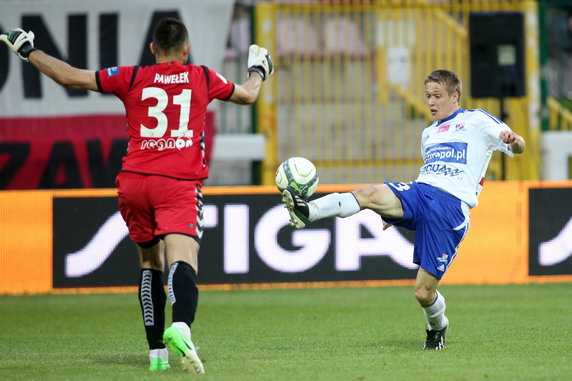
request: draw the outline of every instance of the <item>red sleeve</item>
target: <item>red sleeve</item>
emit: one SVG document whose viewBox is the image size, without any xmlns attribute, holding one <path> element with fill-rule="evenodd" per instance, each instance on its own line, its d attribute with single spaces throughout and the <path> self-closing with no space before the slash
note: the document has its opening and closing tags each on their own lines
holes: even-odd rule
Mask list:
<svg viewBox="0 0 572 381">
<path fill-rule="evenodd" d="M 234 90 L 234 83 L 233 83 L 217 72 L 209 68 L 206 68 L 208 76 L 207 82 L 209 87 L 208 91 L 210 99 L 214 99 L 225 100 L 229 98 L 233 94 Z"/>
<path fill-rule="evenodd" d="M 134 66 L 122 66 L 118 67 L 114 67 L 106 68 L 96 72 L 96 81 L 100 92 L 107 93 L 113 93 L 120 97 L 128 92 L 132 83 L 132 79 L 134 71 Z"/>
</svg>

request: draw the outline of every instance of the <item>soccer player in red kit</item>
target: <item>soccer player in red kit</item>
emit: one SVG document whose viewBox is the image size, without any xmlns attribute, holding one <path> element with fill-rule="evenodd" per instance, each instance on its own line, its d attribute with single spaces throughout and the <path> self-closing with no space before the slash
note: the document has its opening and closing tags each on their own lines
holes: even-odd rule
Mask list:
<svg viewBox="0 0 572 381">
<path fill-rule="evenodd" d="M 194 320 L 198 302 L 196 280 L 198 268 L 198 253 L 203 232 L 203 199 L 201 191 L 202 181 L 208 177 L 208 168 L 205 157 L 204 130 L 207 106 L 214 98 L 241 104 L 253 104 L 260 92 L 263 81 L 274 72 L 273 63 L 267 50 L 256 45 L 250 46 L 248 61 L 248 78 L 243 84 L 234 84 L 207 67 L 187 64 L 190 48 L 187 29 L 179 20 L 169 18 L 158 21 L 150 47 L 157 64 L 145 67 L 133 66 L 112 67 L 97 71 L 78 69 L 33 47 L 34 33 L 16 29 L 0 37 L 17 55 L 63 86 L 115 94 L 124 104 L 127 116 L 129 140 L 128 151 L 116 180 L 120 211 L 128 226 L 131 239 L 136 243 L 141 259 L 141 272 L 139 296 L 150 353 L 150 370 L 161 370 L 169 368 L 167 346 L 178 354 L 185 369 L 197 373 L 204 373 L 204 367 L 191 340 L 191 325 Z M 164 330 L 166 297 L 162 278 L 165 254 L 169 268 L 168 293 L 172 308 L 173 324 Z"/>
</svg>

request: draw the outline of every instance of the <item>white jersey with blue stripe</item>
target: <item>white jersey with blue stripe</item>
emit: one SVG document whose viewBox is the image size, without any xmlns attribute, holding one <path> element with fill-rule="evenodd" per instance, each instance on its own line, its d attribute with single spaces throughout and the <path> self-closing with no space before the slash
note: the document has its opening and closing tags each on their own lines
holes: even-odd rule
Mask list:
<svg viewBox="0 0 572 381">
<path fill-rule="evenodd" d="M 477 198 L 481 190 L 488 165 L 495 150 L 501 151 L 513 156 L 508 144 L 503 143 L 499 136 L 502 131 L 511 131 L 507 125 L 492 115 L 480 109 L 466 110 L 461 108 L 449 117 L 441 121 L 437 121 L 423 131 L 421 142 L 422 155 L 424 162 L 416 181 L 434 186 L 447 192 L 466 202 L 470 208 L 475 207 L 478 203 Z"/>
</svg>

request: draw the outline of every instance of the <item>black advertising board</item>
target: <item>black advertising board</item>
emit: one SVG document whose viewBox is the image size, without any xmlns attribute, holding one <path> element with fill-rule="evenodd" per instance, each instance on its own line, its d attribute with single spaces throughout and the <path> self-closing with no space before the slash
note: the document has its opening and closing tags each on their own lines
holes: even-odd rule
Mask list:
<svg viewBox="0 0 572 381">
<path fill-rule="evenodd" d="M 199 256 L 199 280 L 201 284 L 376 280 L 414 279 L 418 267 L 412 263 L 413 233 L 393 227 L 383 232 L 380 216 L 366 210 L 352 217 L 320 220 L 301 230 L 295 230 L 289 226 L 288 214 L 279 200 L 281 196 L 274 194 L 205 195 L 204 218 L 205 229 Z M 137 284 L 139 275 L 138 258 L 134 244 L 129 240 L 126 227 L 119 213 L 116 197 L 55 197 L 53 203 L 54 238 L 53 243 L 53 288 L 72 287 L 132 286 Z"/>
<path fill-rule="evenodd" d="M 529 193 L 529 275 L 572 275 L 572 188 L 530 188 Z"/>
</svg>

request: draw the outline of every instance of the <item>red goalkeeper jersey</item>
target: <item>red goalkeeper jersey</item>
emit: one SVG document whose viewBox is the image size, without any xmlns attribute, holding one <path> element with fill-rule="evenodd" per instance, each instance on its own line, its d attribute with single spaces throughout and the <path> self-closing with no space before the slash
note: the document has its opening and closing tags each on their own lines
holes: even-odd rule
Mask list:
<svg viewBox="0 0 572 381">
<path fill-rule="evenodd" d="M 126 111 L 129 142 L 127 155 L 123 159 L 122 170 L 146 174 L 153 174 L 188 180 L 200 180 L 208 177 L 208 169 L 205 157 L 204 133 L 207 105 L 214 99 L 228 99 L 234 91 L 234 84 L 216 72 L 204 66 L 187 65 L 171 62 L 142 67 L 136 66 L 125 66 L 106 68 L 95 73 L 99 91 L 107 93 L 112 93 L 122 100 Z"/>
</svg>

